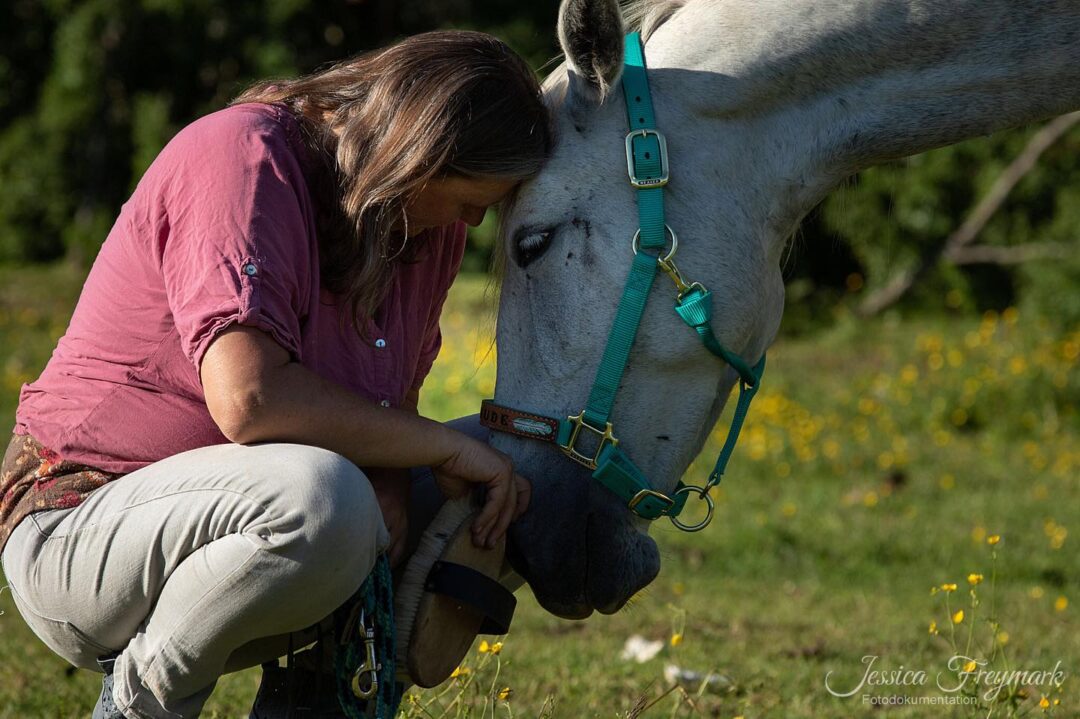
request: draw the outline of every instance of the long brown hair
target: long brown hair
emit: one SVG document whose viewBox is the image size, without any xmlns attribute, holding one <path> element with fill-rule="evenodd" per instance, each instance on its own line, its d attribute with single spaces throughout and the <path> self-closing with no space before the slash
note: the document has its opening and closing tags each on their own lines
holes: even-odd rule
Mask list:
<svg viewBox="0 0 1080 719">
<path fill-rule="evenodd" d="M 450 174 L 480 179 L 523 180 L 537 173 L 552 150 L 552 131 L 536 77 L 526 63 L 504 43 L 491 35 L 470 31 L 436 31 L 412 36 L 391 46 L 360 55 L 301 78 L 258 82 L 231 102 L 284 103 L 298 116 L 308 148 L 305 176 L 317 211 L 321 285 L 343 297 L 355 330 L 363 337 L 365 324 L 361 319 L 373 317 L 392 281 L 394 261 L 417 262 L 429 232 L 410 239 L 394 225 L 405 223 L 405 204 L 433 178 Z"/>
</svg>

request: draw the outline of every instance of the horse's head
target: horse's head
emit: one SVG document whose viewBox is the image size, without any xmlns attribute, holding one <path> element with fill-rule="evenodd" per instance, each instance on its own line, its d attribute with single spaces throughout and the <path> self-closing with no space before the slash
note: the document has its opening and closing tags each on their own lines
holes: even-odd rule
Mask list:
<svg viewBox="0 0 1080 719">
<path fill-rule="evenodd" d="M 495 402 L 556 417 L 579 414 L 587 402 L 632 261 L 631 240 L 639 225 L 635 191 L 628 182 L 624 140 L 629 128 L 619 79 L 623 61 L 624 24 L 615 0 L 563 0 L 558 31 L 567 62 L 545 82 L 545 94 L 554 115 L 558 148 L 542 173 L 522 187 L 503 214 L 502 246 L 506 255 L 497 333 L 498 367 Z M 665 191 L 666 221 L 680 238 L 675 262 L 688 281 L 700 282 L 712 292 L 713 326 L 722 345 L 754 363 L 776 335 L 784 304 L 779 253 L 798 216 L 775 203 L 783 170 L 767 157 L 775 130 L 746 119 L 718 121 L 715 103 L 701 103 L 701 93 L 717 91 L 717 73 L 694 69 L 711 37 L 696 37 L 678 3 L 648 4 L 643 32 L 657 126 L 667 139 L 672 178 Z M 584 618 L 596 610 L 611 614 L 656 577 L 661 566 L 657 546 L 648 534 L 649 524 L 554 445 L 497 433 L 492 444 L 513 457 L 517 470 L 531 479 L 534 487 L 530 510 L 510 528 L 510 561 L 548 611 L 567 618 Z M 738 377 L 729 365 L 705 349 L 698 337 L 674 312 L 675 286 L 662 272 L 655 280 L 610 417 L 621 446 L 658 490 L 669 493 L 702 447 Z"/>
</svg>

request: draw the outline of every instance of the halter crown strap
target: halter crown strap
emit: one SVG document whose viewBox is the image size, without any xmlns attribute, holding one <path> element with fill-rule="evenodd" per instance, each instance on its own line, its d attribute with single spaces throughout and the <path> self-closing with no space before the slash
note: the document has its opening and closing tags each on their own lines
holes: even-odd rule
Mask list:
<svg viewBox="0 0 1080 719">
<path fill-rule="evenodd" d="M 655 131 L 655 119 L 639 33 L 630 33 L 625 40 L 625 64 L 621 82 L 626 100 L 629 123 L 632 130 L 626 140 L 628 171 L 632 182 L 652 184 L 637 189 L 640 242 L 642 248 L 655 249 L 665 247 L 663 187 L 667 180 L 663 172 L 667 163 L 661 147 L 662 137 Z M 641 252 L 635 254 L 618 309 L 584 412 L 583 421 L 595 428 L 603 428 L 607 424 L 615 398 L 657 269 L 656 256 Z"/>
</svg>

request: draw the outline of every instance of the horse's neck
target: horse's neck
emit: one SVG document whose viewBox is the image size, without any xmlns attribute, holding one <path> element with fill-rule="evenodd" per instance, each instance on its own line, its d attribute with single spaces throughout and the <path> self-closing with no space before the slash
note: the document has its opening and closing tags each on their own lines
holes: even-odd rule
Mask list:
<svg viewBox="0 0 1080 719">
<path fill-rule="evenodd" d="M 690 110 L 695 116 L 771 128 L 773 147 L 785 148 L 787 166 L 777 172 L 796 179 L 810 203 L 845 176 L 870 165 L 1080 108 L 1080 1 L 1064 0 L 692 0 L 649 41 L 649 65 L 700 71 Z"/>
</svg>

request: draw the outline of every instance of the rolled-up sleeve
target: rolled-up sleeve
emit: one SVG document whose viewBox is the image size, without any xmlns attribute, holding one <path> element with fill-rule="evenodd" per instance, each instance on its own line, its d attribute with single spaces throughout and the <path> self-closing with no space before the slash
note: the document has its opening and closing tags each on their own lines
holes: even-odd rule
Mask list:
<svg viewBox="0 0 1080 719">
<path fill-rule="evenodd" d="M 280 124 L 253 113 L 222 113 L 221 122 L 201 124 L 187 137 L 169 147 L 183 156 L 162 194 L 168 224 L 160 250 L 161 269 L 168 301 L 182 349 L 198 373 L 206 349 L 223 330 L 234 323 L 254 327 L 269 333 L 294 361 L 301 361 L 301 328 L 312 279 L 310 209 L 299 164 Z"/>
</svg>

